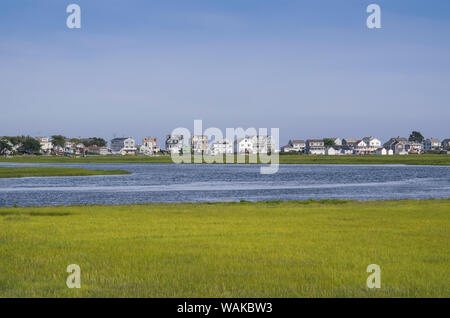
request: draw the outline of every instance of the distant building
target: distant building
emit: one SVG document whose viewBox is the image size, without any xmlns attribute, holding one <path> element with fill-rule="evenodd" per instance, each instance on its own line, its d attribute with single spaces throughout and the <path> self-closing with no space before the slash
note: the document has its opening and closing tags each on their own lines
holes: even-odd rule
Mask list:
<svg viewBox="0 0 450 318">
<path fill-rule="evenodd" d="M 86 147 L 87 154 L 88 153 L 92 153 L 98 155 L 106 155 L 110 154 L 110 153 L 107 147 L 102 147 L 94 145 L 92 146 L 90 146 Z"/>
<path fill-rule="evenodd" d="M 371 136 L 369 137 L 365 137 L 362 139 L 366 144 L 370 152 L 374 152 L 379 148 L 381 147 L 381 141 L 378 139 Z"/>
<path fill-rule="evenodd" d="M 445 139 L 441 142 L 441 146 L 443 150 L 450 150 L 450 139 Z"/>
<path fill-rule="evenodd" d="M 171 153 L 179 153 L 182 151 L 184 140 L 184 136 L 182 135 L 167 135 L 165 143 L 166 148 L 166 152 L 167 151 Z"/>
<path fill-rule="evenodd" d="M 41 152 L 42 152 L 46 153 L 51 151 L 53 147 L 52 143 L 48 137 L 36 137 L 36 139 L 40 144 L 41 148 Z"/>
<path fill-rule="evenodd" d="M 253 144 L 256 145 L 256 152 L 258 153 L 265 154 L 269 154 L 275 151 L 275 145 L 273 141 L 271 136 L 259 135 L 260 136 L 255 136 L 251 137 L 253 141 Z"/>
<path fill-rule="evenodd" d="M 426 139 L 423 144 L 424 145 L 424 149 L 425 151 L 440 150 L 441 146 L 441 143 L 439 139 L 433 138 L 428 138 L 430 139 Z"/>
<path fill-rule="evenodd" d="M 342 139 L 342 146 L 353 147 L 354 147 L 354 146 L 357 141 L 355 138 L 346 138 Z"/>
<path fill-rule="evenodd" d="M 214 155 L 233 154 L 233 144 L 227 139 L 222 139 L 222 140 L 215 142 L 212 143 L 209 148 L 209 154 Z"/>
<path fill-rule="evenodd" d="M 303 140 L 289 140 L 288 144 L 287 145 L 282 147 L 282 152 L 304 152 L 304 151 L 306 147 L 306 142 Z"/>
<path fill-rule="evenodd" d="M 353 147 L 354 149 L 354 154 L 359 155 L 364 155 L 370 153 L 370 149 L 366 142 L 363 141 L 363 140 L 359 140 L 355 142 Z"/>
<path fill-rule="evenodd" d="M 117 154 L 124 155 L 128 154 L 131 155 L 135 155 L 137 150 L 136 146 L 135 141 L 134 139 L 127 137 L 129 138 L 115 138 L 111 140 L 111 150 L 113 154 Z"/>
<path fill-rule="evenodd" d="M 397 136 L 399 137 L 394 137 L 392 138 L 388 141 L 383 144 L 383 147 L 387 149 L 393 149 L 395 154 L 395 150 L 394 148 L 396 144 L 401 142 L 402 143 L 407 143 L 408 141 L 408 139 L 403 137 Z"/>
<path fill-rule="evenodd" d="M 335 146 L 342 146 L 343 144 L 342 145 L 342 140 L 339 138 L 332 138 L 333 141 Z"/>
<path fill-rule="evenodd" d="M 251 137 L 246 137 L 244 138 L 238 138 L 234 143 L 234 152 L 237 154 L 256 154 L 257 152 L 257 146 L 255 143 L 255 139 Z"/>
<path fill-rule="evenodd" d="M 204 135 L 192 135 L 190 139 L 190 144 L 192 153 L 206 153 L 208 145 L 208 137 Z"/>
<path fill-rule="evenodd" d="M 150 156 L 154 155 L 155 153 L 159 152 L 159 148 L 157 146 L 157 140 L 156 138 L 146 137 L 148 138 L 143 138 L 142 142 L 144 143 L 139 147 L 139 152 L 145 155 Z"/>
<path fill-rule="evenodd" d="M 306 142 L 306 151 L 308 154 L 323 155 L 325 154 L 325 148 L 323 139 L 308 139 Z"/>
<path fill-rule="evenodd" d="M 328 155 L 339 155 L 341 154 L 340 150 L 336 147 L 332 147 L 334 146 L 330 147 L 327 147 L 325 151 L 325 154 Z"/>
</svg>

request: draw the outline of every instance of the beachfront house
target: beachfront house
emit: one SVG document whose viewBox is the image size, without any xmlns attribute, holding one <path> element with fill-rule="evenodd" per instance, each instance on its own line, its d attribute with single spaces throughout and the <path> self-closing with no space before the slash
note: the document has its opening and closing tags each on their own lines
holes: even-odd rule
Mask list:
<svg viewBox="0 0 450 318">
<path fill-rule="evenodd" d="M 333 146 L 331 147 L 327 147 L 325 151 L 325 154 L 328 155 L 340 155 L 341 153 L 337 146 Z"/>
<path fill-rule="evenodd" d="M 209 148 L 209 154 L 214 155 L 234 154 L 233 153 L 233 144 L 227 139 L 222 139 L 222 140 L 215 142 L 211 143 L 211 144 Z"/>
<path fill-rule="evenodd" d="M 378 139 L 372 136 L 368 137 L 365 137 L 362 139 L 366 144 L 368 148 L 369 152 L 374 152 L 379 148 L 381 148 L 381 141 Z"/>
<path fill-rule="evenodd" d="M 294 152 L 304 152 L 306 148 L 306 142 L 303 140 L 289 140 L 288 144 L 282 147 L 282 152 L 287 152 L 285 153 Z"/>
<path fill-rule="evenodd" d="M 206 153 L 208 145 L 208 137 L 204 135 L 192 135 L 190 139 L 190 144 L 192 153 Z"/>
<path fill-rule="evenodd" d="M 319 155 L 324 155 L 325 153 L 325 148 L 323 139 L 308 139 L 306 142 L 306 153 L 310 154 Z"/>
<path fill-rule="evenodd" d="M 167 135 L 165 143 L 166 151 L 168 151 L 170 153 L 179 153 L 182 151 L 184 140 L 184 136 L 182 135 Z"/>
<path fill-rule="evenodd" d="M 111 148 L 112 154 L 119 155 L 135 155 L 137 151 L 135 140 L 129 137 L 125 137 L 121 138 L 115 138 L 111 140 Z"/>
<path fill-rule="evenodd" d="M 257 152 L 257 146 L 255 143 L 255 139 L 251 137 L 245 137 L 243 138 L 238 138 L 234 143 L 234 153 L 239 154 L 256 154 Z"/>
<path fill-rule="evenodd" d="M 370 153 L 370 149 L 367 144 L 367 143 L 362 140 L 359 140 L 355 142 L 353 147 L 354 149 L 354 154 L 359 155 L 364 155 Z"/>
<path fill-rule="evenodd" d="M 41 147 L 40 150 L 43 153 L 48 153 L 52 150 L 53 146 L 51 140 L 47 137 L 36 137 L 36 139 L 40 144 Z"/>
<path fill-rule="evenodd" d="M 345 138 L 343 139 L 342 140 L 342 146 L 353 147 L 354 147 L 356 142 L 357 142 L 357 139 L 353 138 Z"/>
<path fill-rule="evenodd" d="M 254 145 L 256 145 L 256 152 L 258 153 L 265 154 L 269 154 L 275 151 L 275 145 L 273 141 L 271 136 L 260 135 L 258 136 L 254 136 L 250 137 L 252 140 Z"/>
<path fill-rule="evenodd" d="M 431 151 L 435 150 L 436 151 L 440 150 L 441 146 L 441 143 L 439 139 L 435 138 L 429 138 L 425 140 L 423 144 L 424 150 L 425 151 Z"/>
<path fill-rule="evenodd" d="M 441 146 L 443 150 L 450 150 L 450 139 L 445 139 L 441 142 Z"/>
<path fill-rule="evenodd" d="M 139 148 L 139 152 L 147 156 L 151 156 L 158 152 L 159 152 L 159 148 L 157 146 L 157 138 L 147 137 L 142 139 L 142 144 Z"/>
<path fill-rule="evenodd" d="M 335 146 L 342 146 L 343 144 L 342 145 L 342 140 L 339 138 L 332 138 Z"/>
</svg>

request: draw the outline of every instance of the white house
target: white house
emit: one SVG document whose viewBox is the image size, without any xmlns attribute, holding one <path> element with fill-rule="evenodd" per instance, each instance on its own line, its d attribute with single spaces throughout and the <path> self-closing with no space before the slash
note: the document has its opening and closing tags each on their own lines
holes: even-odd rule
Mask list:
<svg viewBox="0 0 450 318">
<path fill-rule="evenodd" d="M 382 144 L 380 140 L 371 136 L 369 137 L 365 137 L 362 139 L 366 144 L 370 152 L 375 152 L 379 147 L 380 149 Z"/>
<path fill-rule="evenodd" d="M 254 136 L 250 137 L 252 140 L 254 145 L 256 145 L 256 152 L 259 153 L 267 154 L 271 153 L 275 151 L 275 145 L 273 141 L 271 136 L 260 135 L 258 136 Z"/>
<path fill-rule="evenodd" d="M 246 137 L 244 138 L 238 138 L 234 143 L 234 152 L 237 154 L 256 154 L 257 152 L 257 144 L 255 144 L 255 139 L 251 137 Z"/>
<path fill-rule="evenodd" d="M 41 148 L 41 152 L 42 152 L 46 153 L 51 151 L 53 147 L 52 143 L 48 137 L 37 137 L 35 138 L 39 141 Z"/>
<path fill-rule="evenodd" d="M 326 147 L 325 154 L 328 155 L 337 155 L 341 154 L 339 150 L 334 147 L 328 147 L 327 149 Z"/>
<path fill-rule="evenodd" d="M 111 140 L 111 149 L 113 154 L 119 154 L 124 155 L 128 154 L 135 155 L 137 150 L 135 142 L 135 140 L 131 138 L 115 138 Z"/>
<path fill-rule="evenodd" d="M 193 135 L 192 137 L 191 135 L 190 141 L 191 151 L 194 153 L 204 153 L 207 151 L 208 143 L 208 137 L 204 135 Z"/>
<path fill-rule="evenodd" d="M 179 153 L 181 152 L 183 148 L 184 136 L 182 135 L 168 135 L 166 138 L 165 147 L 166 145 L 166 150 L 171 153 Z"/>
<path fill-rule="evenodd" d="M 306 142 L 303 140 L 289 140 L 288 144 L 287 145 L 282 147 L 282 152 L 304 152 L 304 151 L 306 147 Z"/>
<path fill-rule="evenodd" d="M 342 140 L 339 138 L 332 138 L 335 146 L 342 146 Z"/>
<path fill-rule="evenodd" d="M 145 155 L 150 156 L 154 155 L 157 152 L 159 152 L 159 148 L 157 146 L 157 139 L 155 138 L 149 137 L 141 139 L 143 143 L 139 148 L 139 152 Z"/>
<path fill-rule="evenodd" d="M 308 154 L 323 155 L 325 154 L 325 148 L 323 139 L 308 139 L 306 142 L 306 151 Z"/>
<path fill-rule="evenodd" d="M 424 141 L 424 149 L 425 151 L 440 150 L 441 146 L 441 143 L 439 139 L 433 138 L 429 138 Z"/>
<path fill-rule="evenodd" d="M 358 140 L 354 145 L 354 154 L 361 155 L 366 154 L 370 152 L 370 148 L 368 147 L 367 143 L 362 140 Z"/>
<path fill-rule="evenodd" d="M 214 155 L 233 154 L 233 144 L 227 139 L 222 139 L 222 140 L 215 142 L 212 143 L 209 148 L 209 154 Z"/>
</svg>

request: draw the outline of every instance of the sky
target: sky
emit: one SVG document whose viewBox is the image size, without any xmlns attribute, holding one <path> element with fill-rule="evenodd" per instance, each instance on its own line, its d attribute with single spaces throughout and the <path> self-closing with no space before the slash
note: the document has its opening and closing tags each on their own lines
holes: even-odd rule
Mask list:
<svg viewBox="0 0 450 318">
<path fill-rule="evenodd" d="M 203 119 L 203 127 L 234 128 L 279 128 L 281 146 L 291 139 L 374 136 L 384 141 L 394 136 L 408 136 L 412 130 L 420 130 L 425 137 L 450 138 L 450 0 L 310 0 L 302 1 L 272 0 L 121 0 L 1 0 L 0 8 L 0 135 L 21 135 L 46 136 L 61 134 L 70 137 L 96 136 L 106 138 L 130 136 L 140 142 L 143 136 L 156 136 L 161 146 L 165 136 L 178 126 L 193 130 L 194 119 Z M 66 8 L 71 2 L 81 6 L 81 29 L 68 29 Z M 374 2 L 381 7 L 381 29 L 368 29 L 366 7 Z"/>
</svg>

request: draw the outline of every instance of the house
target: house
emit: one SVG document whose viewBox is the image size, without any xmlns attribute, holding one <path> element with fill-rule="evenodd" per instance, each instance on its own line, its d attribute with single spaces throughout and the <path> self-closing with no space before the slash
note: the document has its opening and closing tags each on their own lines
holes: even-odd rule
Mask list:
<svg viewBox="0 0 450 318">
<path fill-rule="evenodd" d="M 184 136 L 182 135 L 167 135 L 165 143 L 166 150 L 170 153 L 180 153 L 182 150 L 183 145 L 184 141 Z"/>
<path fill-rule="evenodd" d="M 333 148 L 338 148 L 340 152 L 341 155 L 351 155 L 355 152 L 354 151 L 353 147 L 347 146 L 336 146 Z"/>
<path fill-rule="evenodd" d="M 109 153 L 109 151 L 107 147 L 102 147 L 94 145 L 86 147 L 86 152 L 98 155 L 108 155 Z"/>
<path fill-rule="evenodd" d="M 145 154 L 143 155 L 151 156 L 158 152 L 159 152 L 159 148 L 157 146 L 157 140 L 156 138 L 148 137 L 143 139 L 142 141 L 143 143 L 139 149 L 139 152 Z"/>
<path fill-rule="evenodd" d="M 408 142 L 407 138 L 402 137 L 398 136 L 399 137 L 394 137 L 392 138 L 388 141 L 383 144 L 383 147 L 387 149 L 390 149 L 394 150 L 394 154 L 395 152 L 394 148 L 397 143 L 401 142 L 406 143 Z"/>
<path fill-rule="evenodd" d="M 357 141 L 355 138 L 346 138 L 342 139 L 342 145 L 344 146 L 353 147 L 354 145 Z"/>
<path fill-rule="evenodd" d="M 52 143 L 48 137 L 36 137 L 36 140 L 39 141 L 41 148 L 41 152 L 46 153 L 50 152 L 51 151 L 53 147 Z"/>
<path fill-rule="evenodd" d="M 367 143 L 362 140 L 359 140 L 355 142 L 353 147 L 354 149 L 354 154 L 360 155 L 364 155 L 370 153 L 370 149 L 367 144 Z"/>
<path fill-rule="evenodd" d="M 441 146 L 443 150 L 450 150 L 450 139 L 445 139 L 441 142 Z"/>
<path fill-rule="evenodd" d="M 395 143 L 390 147 L 393 147 L 393 149 L 389 148 L 392 150 L 393 150 L 394 154 L 399 155 L 407 155 L 409 152 L 409 145 L 407 141 L 399 141 Z"/>
<path fill-rule="evenodd" d="M 320 155 L 324 155 L 325 153 L 325 148 L 323 139 L 308 139 L 306 142 L 306 153 L 311 154 Z"/>
<path fill-rule="evenodd" d="M 342 145 L 342 140 L 339 138 L 332 138 L 335 146 L 342 146 L 343 144 Z"/>
<path fill-rule="evenodd" d="M 238 138 L 234 143 L 234 152 L 237 154 L 256 154 L 257 152 L 257 144 L 255 144 L 255 139 L 251 137 L 245 137 L 243 138 Z"/>
<path fill-rule="evenodd" d="M 381 141 L 378 139 L 371 136 L 369 137 L 365 137 L 362 139 L 366 144 L 370 152 L 374 152 L 379 148 L 381 148 Z"/>
<path fill-rule="evenodd" d="M 418 142 L 411 141 L 406 144 L 406 148 L 410 154 L 419 154 L 423 153 L 423 144 Z"/>
<path fill-rule="evenodd" d="M 325 151 L 325 154 L 328 155 L 339 155 L 341 154 L 340 150 L 336 147 L 327 147 Z"/>
<path fill-rule="evenodd" d="M 304 152 L 304 151 L 306 147 L 306 142 L 303 140 L 289 140 L 288 144 L 287 145 L 282 147 L 282 152 Z"/>
<path fill-rule="evenodd" d="M 433 138 L 428 138 L 430 139 L 426 139 L 423 144 L 424 147 L 424 151 L 427 151 L 440 150 L 441 146 L 441 143 L 439 139 Z"/>
<path fill-rule="evenodd" d="M 192 153 L 206 153 L 208 145 L 208 137 L 204 135 L 192 135 L 190 139 L 190 144 Z"/>
<path fill-rule="evenodd" d="M 122 137 L 124 138 L 115 138 L 111 140 L 111 150 L 113 154 L 117 154 L 124 155 L 128 154 L 131 155 L 135 155 L 137 150 L 135 142 L 135 140 L 129 137 L 128 138 Z M 80 145 L 77 145 L 77 149 L 78 147 Z"/>
<path fill-rule="evenodd" d="M 253 144 L 256 145 L 256 153 L 269 154 L 275 151 L 275 146 L 274 144 L 271 136 L 259 135 L 260 136 L 255 136 L 249 137 L 253 140 Z"/>
<path fill-rule="evenodd" d="M 227 139 L 222 139 L 222 140 L 215 142 L 212 143 L 209 148 L 209 154 L 214 155 L 233 154 L 233 144 Z"/>
</svg>

